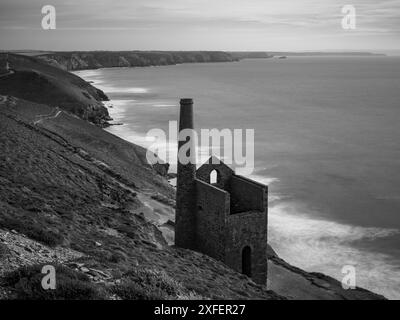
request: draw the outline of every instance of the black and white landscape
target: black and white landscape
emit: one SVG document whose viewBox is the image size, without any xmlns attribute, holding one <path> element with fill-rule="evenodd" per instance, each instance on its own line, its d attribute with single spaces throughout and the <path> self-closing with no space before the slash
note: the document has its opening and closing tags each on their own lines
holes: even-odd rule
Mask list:
<svg viewBox="0 0 400 320">
<path fill-rule="evenodd" d="M 54 1 L 45 6 L 38 0 L 3 0 L 0 9 L 0 299 L 34 300 L 281 300 L 366 300 L 400 299 L 400 144 L 400 40 L 400 1 L 355 0 L 351 5 L 333 0 L 321 2 L 311 0 L 191 1 L 184 0 Z M 176 129 L 189 129 L 198 134 L 204 129 L 253 131 L 255 139 L 240 144 L 251 170 L 243 171 L 243 163 L 228 160 L 238 143 L 206 146 L 199 140 L 196 163 L 182 164 L 178 155 L 186 139 L 177 144 Z M 164 138 L 156 140 L 151 130 L 167 133 Z M 219 158 L 222 162 L 216 165 L 210 161 Z"/>
</svg>

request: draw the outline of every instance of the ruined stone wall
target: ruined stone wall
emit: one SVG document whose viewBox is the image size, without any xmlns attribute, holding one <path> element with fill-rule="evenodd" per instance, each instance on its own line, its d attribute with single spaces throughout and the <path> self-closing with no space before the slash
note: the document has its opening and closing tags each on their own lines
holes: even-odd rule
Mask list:
<svg viewBox="0 0 400 320">
<path fill-rule="evenodd" d="M 267 274 L 267 211 L 263 212 L 246 212 L 228 216 L 226 226 L 226 236 L 225 263 L 238 272 L 242 272 L 242 251 L 244 247 L 249 246 L 251 249 L 251 267 L 252 279 L 256 282 L 262 284 L 266 284 Z"/>
<path fill-rule="evenodd" d="M 223 261 L 225 254 L 225 230 L 224 226 L 225 222 L 225 217 L 229 215 L 230 201 L 229 193 L 196 179 L 196 195 L 197 199 L 196 204 L 197 209 L 196 222 L 196 240 L 197 250 L 206 254 L 216 259 Z"/>
<path fill-rule="evenodd" d="M 251 211 L 263 211 L 267 204 L 266 201 L 267 194 L 266 193 L 267 188 L 266 186 L 240 176 L 235 175 L 231 177 L 230 191 L 231 195 L 231 214 L 242 212 Z"/>
</svg>

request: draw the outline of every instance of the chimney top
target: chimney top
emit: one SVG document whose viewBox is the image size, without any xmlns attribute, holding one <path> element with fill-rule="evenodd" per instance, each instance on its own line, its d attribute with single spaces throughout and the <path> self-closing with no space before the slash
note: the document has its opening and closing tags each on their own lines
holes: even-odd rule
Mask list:
<svg viewBox="0 0 400 320">
<path fill-rule="evenodd" d="M 183 98 L 180 100 L 180 104 L 183 105 L 193 104 L 193 99 L 191 98 Z"/>
</svg>

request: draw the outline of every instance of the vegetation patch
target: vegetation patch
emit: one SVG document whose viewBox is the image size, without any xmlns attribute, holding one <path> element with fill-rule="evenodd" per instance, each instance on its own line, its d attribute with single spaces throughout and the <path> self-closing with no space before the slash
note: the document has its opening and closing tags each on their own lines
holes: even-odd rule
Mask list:
<svg viewBox="0 0 400 320">
<path fill-rule="evenodd" d="M 0 243 L 0 260 L 4 258 L 2 257 L 6 257 L 9 253 L 9 248 L 4 244 Z"/>
<path fill-rule="evenodd" d="M 1 285 L 5 287 L 11 291 L 11 299 L 34 300 L 98 300 L 107 299 L 107 292 L 102 286 L 92 283 L 86 275 L 61 265 L 55 265 L 56 275 L 56 289 L 43 289 L 41 282 L 45 274 L 40 273 L 44 264 L 38 264 L 29 266 L 22 267 L 15 271 L 6 274 L 0 281 Z"/>
<path fill-rule="evenodd" d="M 27 221 L 18 217 L 13 218 L 9 216 L 2 216 L 0 219 L 0 227 L 10 230 L 15 230 L 20 233 L 21 233 L 34 240 L 36 240 L 46 245 L 53 247 L 62 244 L 64 240 L 63 236 L 57 232 L 50 229 L 43 225 L 38 224 L 34 221 Z"/>
<path fill-rule="evenodd" d="M 139 269 L 131 270 L 124 274 L 120 283 L 115 285 L 112 289 L 112 292 L 124 300 L 141 300 L 176 299 L 181 296 L 185 296 L 188 294 L 181 284 L 166 274 L 165 272 L 152 269 L 137 268 Z"/>
</svg>

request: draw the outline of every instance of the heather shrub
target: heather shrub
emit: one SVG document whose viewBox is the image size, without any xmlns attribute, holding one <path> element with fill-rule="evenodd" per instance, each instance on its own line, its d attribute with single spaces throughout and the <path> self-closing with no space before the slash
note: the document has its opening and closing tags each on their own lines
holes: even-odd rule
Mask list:
<svg viewBox="0 0 400 320">
<path fill-rule="evenodd" d="M 143 300 L 174 299 L 183 294 L 183 289 L 180 283 L 175 280 L 162 271 L 142 268 L 138 268 L 129 271 L 124 274 L 121 280 L 121 283 L 114 286 L 112 291 L 122 299 L 133 300 Z"/>
</svg>

